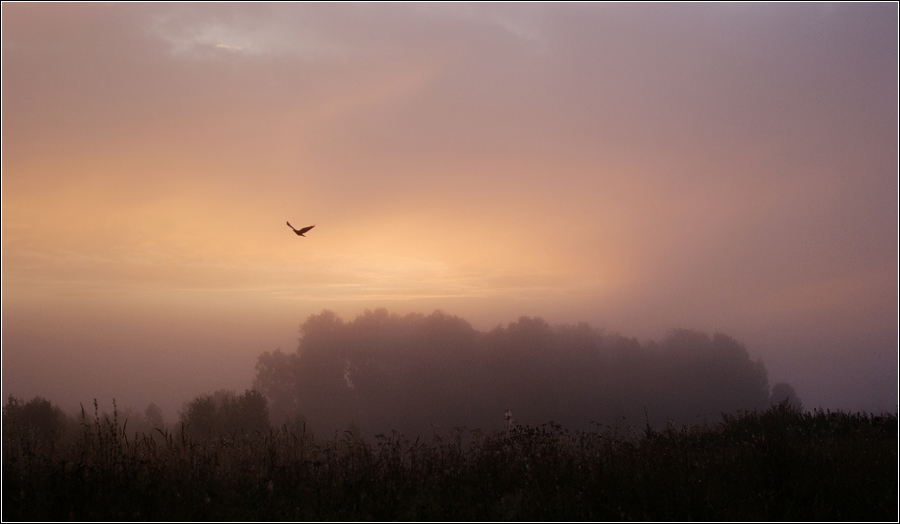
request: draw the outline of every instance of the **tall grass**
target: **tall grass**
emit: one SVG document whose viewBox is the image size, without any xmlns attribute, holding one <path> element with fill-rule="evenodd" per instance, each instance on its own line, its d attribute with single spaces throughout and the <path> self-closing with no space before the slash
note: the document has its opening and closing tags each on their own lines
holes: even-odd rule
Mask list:
<svg viewBox="0 0 900 524">
<path fill-rule="evenodd" d="M 489 434 L 459 429 L 423 442 L 395 433 L 367 443 L 349 432 L 326 441 L 286 429 L 195 438 L 182 431 L 129 437 L 115 419 L 82 420 L 82 433 L 70 442 L 38 440 L 18 431 L 3 436 L 3 520 L 880 520 L 897 520 L 897 416 L 822 412 L 800 413 L 783 404 L 768 410 L 727 416 L 717 425 L 634 431 L 599 426 L 593 431 L 570 432 L 554 423 L 536 427 L 514 425 L 507 431 Z"/>
</svg>

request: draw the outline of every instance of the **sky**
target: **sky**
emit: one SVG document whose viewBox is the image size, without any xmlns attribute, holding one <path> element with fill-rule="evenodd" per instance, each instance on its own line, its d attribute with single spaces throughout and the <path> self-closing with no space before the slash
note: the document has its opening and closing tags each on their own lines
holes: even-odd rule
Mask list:
<svg viewBox="0 0 900 524">
<path fill-rule="evenodd" d="M 264 351 L 296 349 L 300 323 L 328 308 L 349 321 L 367 309 L 458 315 L 480 330 L 538 315 L 552 324 L 581 322 L 648 342 L 676 327 L 726 333 L 741 341 L 768 368 L 770 383 L 790 381 L 807 408 L 897 411 L 898 379 L 898 9 L 896 3 L 758 4 L 242 4 L 2 3 L 2 396 L 43 396 L 70 411 L 97 401 L 140 409 L 155 401 L 172 421 L 186 399 L 222 388 L 242 391 L 251 385 L 256 357 Z M 284 222 L 316 227 L 300 239 Z"/>
</svg>

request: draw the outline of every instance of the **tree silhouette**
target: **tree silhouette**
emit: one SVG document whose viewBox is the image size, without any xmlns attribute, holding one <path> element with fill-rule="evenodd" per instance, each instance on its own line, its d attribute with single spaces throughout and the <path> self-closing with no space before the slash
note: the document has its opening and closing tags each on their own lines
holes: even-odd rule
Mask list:
<svg viewBox="0 0 900 524">
<path fill-rule="evenodd" d="M 540 318 L 520 317 L 516 322 L 481 333 L 464 320 L 438 311 L 426 316 L 418 313 L 401 316 L 380 309 L 365 312 L 349 323 L 327 310 L 309 317 L 300 328 L 301 337 L 296 352 L 264 352 L 257 360 L 254 387 L 269 400 L 275 424 L 300 416 L 324 433 L 342 430 L 352 421 L 368 436 L 397 430 L 410 435 L 430 434 L 435 426 L 447 429 L 463 425 L 487 430 L 504 428 L 503 412 L 510 409 L 522 424 L 538 424 L 552 421 L 573 428 L 587 428 L 591 423 L 644 425 L 647 420 L 658 427 L 670 420 L 681 423 L 714 422 L 725 412 L 766 408 L 770 399 L 767 373 L 762 361 L 752 361 L 746 347 L 730 336 L 681 329 L 672 331 L 660 342 L 641 344 L 638 340 L 604 332 L 585 324 L 552 326 Z"/>
<path fill-rule="evenodd" d="M 201 395 L 186 404 L 180 416 L 180 422 L 184 427 L 186 432 L 196 437 L 217 436 L 238 432 L 251 433 L 258 431 L 268 431 L 271 427 L 268 414 L 267 399 L 258 391 L 251 389 L 238 396 L 234 391 L 220 390 L 212 394 Z"/>
<path fill-rule="evenodd" d="M 39 442 L 47 443 L 56 439 L 62 438 L 72 432 L 74 424 L 59 407 L 53 405 L 43 397 L 37 396 L 27 402 L 11 395 L 2 409 L 3 432 L 4 438 L 12 438 L 33 439 Z"/>
</svg>

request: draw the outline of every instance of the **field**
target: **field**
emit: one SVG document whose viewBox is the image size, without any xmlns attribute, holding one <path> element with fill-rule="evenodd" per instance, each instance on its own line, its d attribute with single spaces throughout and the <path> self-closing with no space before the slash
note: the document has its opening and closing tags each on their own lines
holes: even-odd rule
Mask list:
<svg viewBox="0 0 900 524">
<path fill-rule="evenodd" d="M 716 425 L 661 429 L 597 427 L 594 431 L 570 432 L 552 423 L 538 427 L 513 426 L 507 431 L 488 434 L 461 429 L 423 441 L 396 434 L 365 442 L 349 432 L 329 440 L 315 439 L 301 431 L 276 430 L 196 439 L 180 432 L 129 436 L 115 420 L 83 418 L 80 435 L 66 442 L 36 438 L 26 432 L 8 432 L 3 441 L 2 520 L 632 520 L 749 520 L 896 521 L 898 513 L 898 427 L 896 414 L 878 416 L 817 411 L 802 413 L 782 404 L 766 411 L 729 415 Z"/>
</svg>

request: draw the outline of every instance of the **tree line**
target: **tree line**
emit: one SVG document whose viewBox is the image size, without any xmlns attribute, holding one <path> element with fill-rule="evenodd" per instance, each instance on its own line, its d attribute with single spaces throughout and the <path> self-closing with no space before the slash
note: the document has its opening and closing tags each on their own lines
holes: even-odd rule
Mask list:
<svg viewBox="0 0 900 524">
<path fill-rule="evenodd" d="M 684 425 L 719 422 L 722 414 L 765 409 L 784 400 L 799 410 L 803 406 L 790 384 L 780 383 L 770 387 L 764 363 L 751 359 L 745 346 L 729 336 L 675 328 L 660 341 L 642 342 L 581 323 L 551 326 L 541 318 L 522 317 L 517 321 L 482 333 L 461 318 L 443 313 L 398 315 L 379 308 L 346 323 L 331 310 L 310 316 L 301 326 L 299 343 L 295 352 L 267 351 L 258 356 L 253 387 L 240 394 L 226 389 L 198 396 L 184 404 L 176 424 L 167 428 L 155 403 L 140 411 L 127 409 L 109 414 L 89 413 L 71 417 L 40 396 L 28 401 L 10 396 L 3 408 L 3 433 L 48 440 L 74 434 L 93 419 L 118 419 L 128 433 L 161 436 L 172 430 L 196 437 L 268 431 L 273 426 L 326 437 L 337 433 L 372 437 L 397 431 L 411 437 L 446 432 L 458 427 L 488 431 L 503 429 L 508 422 L 535 425 L 551 422 L 573 429 L 586 429 L 593 425 L 616 427 L 664 426 L 668 421 Z M 508 410 L 514 420 L 503 418 Z"/>
<path fill-rule="evenodd" d="M 396 430 L 408 435 L 420 435 L 461 426 L 491 430 L 504 426 L 503 412 L 511 411 L 516 422 L 534 425 L 551 421 L 576 430 L 595 424 L 664 426 L 669 420 L 679 424 L 716 423 L 724 413 L 762 409 L 786 399 L 797 408 L 802 407 L 791 385 L 783 383 L 770 387 L 763 361 L 751 359 L 745 346 L 730 336 L 675 328 L 662 341 L 644 343 L 582 323 L 551 326 L 541 318 L 522 317 L 517 321 L 481 333 L 461 318 L 443 313 L 398 315 L 379 308 L 346 322 L 329 310 L 309 317 L 301 327 L 298 350 L 265 352 L 258 357 L 254 388 L 267 397 L 274 422 L 302 419 L 318 431 L 330 432 L 346 428 L 351 422 L 369 436 Z"/>
</svg>

